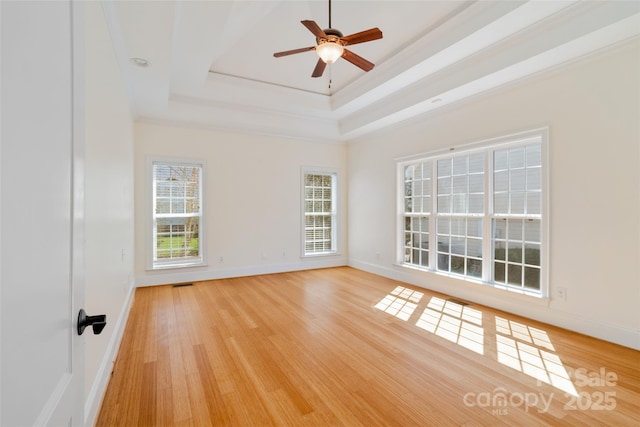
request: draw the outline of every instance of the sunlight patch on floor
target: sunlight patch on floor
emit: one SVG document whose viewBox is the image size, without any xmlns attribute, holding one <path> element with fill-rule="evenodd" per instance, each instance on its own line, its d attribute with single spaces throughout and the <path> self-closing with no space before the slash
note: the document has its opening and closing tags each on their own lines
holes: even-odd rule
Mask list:
<svg viewBox="0 0 640 427">
<path fill-rule="evenodd" d="M 482 312 L 474 309 L 451 301 L 447 301 L 441 298 L 432 297 L 427 306 L 416 323 L 417 326 L 479 354 L 484 354 L 484 332 L 482 326 Z"/>
<path fill-rule="evenodd" d="M 495 316 L 497 361 L 502 364 L 536 379 L 540 383 L 545 383 L 575 396 L 577 392 L 571 379 L 559 356 L 555 353 L 555 349 L 547 333 L 543 330 L 517 322 Z M 481 355 L 485 355 L 483 320 L 483 312 L 470 307 L 462 302 L 440 298 L 433 296 L 429 301 L 415 323 L 417 327 Z M 409 320 L 416 310 L 425 293 L 401 286 L 397 287 L 376 304 L 375 308 L 405 321 Z"/>
<path fill-rule="evenodd" d="M 420 292 L 400 286 L 398 286 L 373 307 L 383 311 L 405 321 L 408 321 L 424 294 Z"/>
<path fill-rule="evenodd" d="M 557 354 L 550 352 L 555 350 L 546 332 L 542 330 L 496 316 L 496 333 L 497 359 L 501 363 L 543 382 L 573 395 L 577 396 L 576 390 L 565 367 Z"/>
</svg>

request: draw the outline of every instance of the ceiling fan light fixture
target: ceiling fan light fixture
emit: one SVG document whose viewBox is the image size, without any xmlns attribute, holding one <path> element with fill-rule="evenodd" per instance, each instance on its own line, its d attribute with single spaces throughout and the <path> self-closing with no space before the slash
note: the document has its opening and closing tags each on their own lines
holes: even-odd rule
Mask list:
<svg viewBox="0 0 640 427">
<path fill-rule="evenodd" d="M 338 59 L 343 55 L 344 51 L 343 45 L 337 42 L 329 41 L 321 42 L 315 49 L 318 55 L 325 63 L 330 64 L 334 63 Z"/>
</svg>

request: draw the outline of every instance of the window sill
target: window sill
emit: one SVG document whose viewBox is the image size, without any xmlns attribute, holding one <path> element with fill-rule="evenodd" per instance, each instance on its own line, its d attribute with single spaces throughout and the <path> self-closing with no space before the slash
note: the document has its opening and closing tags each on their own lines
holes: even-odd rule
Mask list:
<svg viewBox="0 0 640 427">
<path fill-rule="evenodd" d="M 486 282 L 479 279 L 470 278 L 454 274 L 448 273 L 422 268 L 408 264 L 395 263 L 394 266 L 401 268 L 417 271 L 457 280 L 466 283 L 481 285 L 486 289 L 490 289 L 498 291 L 505 291 L 519 298 L 524 298 L 530 301 L 539 301 L 544 304 L 548 304 L 550 299 L 542 294 L 542 292 L 530 291 L 523 289 L 519 289 L 498 283 Z"/>
<path fill-rule="evenodd" d="M 178 269 L 190 268 L 201 267 L 206 267 L 209 265 L 201 261 L 201 263 L 183 263 L 163 265 L 150 267 L 145 270 L 151 272 L 154 271 L 160 271 Z"/>
<path fill-rule="evenodd" d="M 340 256 L 341 254 L 337 252 L 318 252 L 320 253 L 305 254 L 301 256 L 301 259 L 315 258 L 319 257 L 323 257 Z"/>
</svg>

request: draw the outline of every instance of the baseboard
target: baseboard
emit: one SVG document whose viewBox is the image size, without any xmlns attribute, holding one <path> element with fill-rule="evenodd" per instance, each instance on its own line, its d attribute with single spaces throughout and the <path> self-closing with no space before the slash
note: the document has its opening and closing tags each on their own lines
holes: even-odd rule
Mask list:
<svg viewBox="0 0 640 427">
<path fill-rule="evenodd" d="M 544 299 L 538 299 L 518 294 L 514 294 L 491 288 L 479 287 L 471 283 L 460 284 L 460 280 L 452 284 L 447 282 L 454 279 L 440 278 L 436 275 L 398 266 L 383 266 L 363 261 L 349 259 L 349 266 L 375 274 L 466 300 L 569 330 L 634 349 L 640 350 L 640 331 L 567 312 L 557 308 L 552 301 Z"/>
<path fill-rule="evenodd" d="M 132 303 L 135 287 L 131 286 L 126 296 L 124 303 L 114 327 L 114 331 L 109 342 L 105 353 L 97 373 L 96 378 L 85 402 L 85 408 L 84 412 L 85 416 L 84 423 L 85 426 L 91 426 L 95 425 L 98 413 L 111 376 L 113 362 L 117 356 Z"/>
<path fill-rule="evenodd" d="M 198 268 L 177 270 L 177 269 L 153 271 L 147 271 L 145 275 L 136 276 L 135 287 L 140 287 L 210 280 L 238 277 L 280 273 L 305 270 L 343 266 L 347 265 L 347 258 L 342 256 L 327 256 L 310 259 L 306 259 L 292 263 L 264 264 L 240 267 L 236 268 L 224 268 L 206 269 Z"/>
</svg>

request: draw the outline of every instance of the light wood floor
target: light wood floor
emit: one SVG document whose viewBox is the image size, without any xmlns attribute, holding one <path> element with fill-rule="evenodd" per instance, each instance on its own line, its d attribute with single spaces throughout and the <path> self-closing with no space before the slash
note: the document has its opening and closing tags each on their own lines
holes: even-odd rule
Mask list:
<svg viewBox="0 0 640 427">
<path fill-rule="evenodd" d="M 592 425 L 625 426 L 640 425 L 640 352 L 477 305 L 447 300 L 445 296 L 346 267 L 202 282 L 183 287 L 162 286 L 137 289 L 116 365 L 99 415 L 97 426 L 225 425 L 244 426 L 277 425 L 415 426 L 548 425 Z"/>
</svg>

